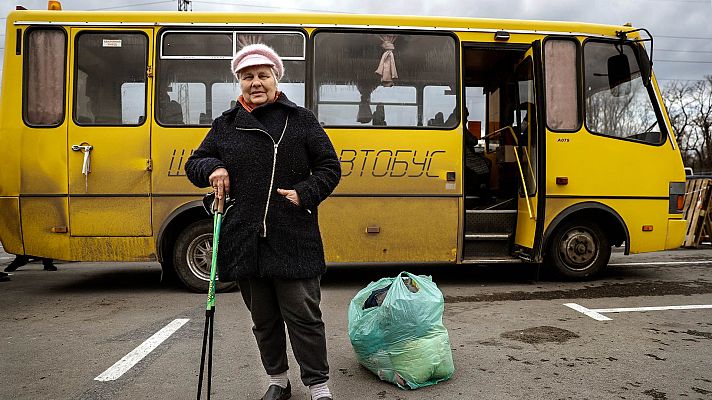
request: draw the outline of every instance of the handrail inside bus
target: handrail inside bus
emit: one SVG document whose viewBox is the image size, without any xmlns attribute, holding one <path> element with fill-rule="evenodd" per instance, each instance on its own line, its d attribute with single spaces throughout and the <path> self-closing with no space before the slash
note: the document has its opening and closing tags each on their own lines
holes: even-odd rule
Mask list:
<svg viewBox="0 0 712 400">
<path fill-rule="evenodd" d="M 518 168 L 519 168 L 520 176 L 523 185 L 524 193 L 524 197 L 526 201 L 528 210 L 529 217 L 530 219 L 534 219 L 532 212 L 531 204 L 530 203 L 528 194 L 528 190 L 523 173 L 521 163 L 519 159 L 519 154 L 516 147 L 513 148 L 516 157 Z"/>
<path fill-rule="evenodd" d="M 504 127 L 494 131 L 486 135 L 485 135 L 484 139 L 490 139 L 495 137 L 499 135 L 502 131 L 509 130 L 516 145 L 518 145 L 518 140 L 516 134 L 513 129 L 511 125 L 508 125 Z"/>
<path fill-rule="evenodd" d="M 523 147 L 524 154 L 527 160 L 528 165 L 530 172 L 533 177 L 534 173 L 530 158 L 529 154 L 526 147 Z"/>
<path fill-rule="evenodd" d="M 506 131 L 510 132 L 515 144 L 513 148 L 515 152 L 515 158 L 517 162 L 518 168 L 523 186 L 525 196 L 524 196 L 527 203 L 528 212 L 530 220 L 534 218 L 531 205 L 529 199 L 528 190 L 525 179 L 518 151 L 517 150 L 518 144 L 518 140 L 514 131 L 511 125 L 508 125 L 485 135 L 485 139 L 490 139 L 500 135 L 501 132 Z M 529 170 L 532 177 L 534 173 L 529 155 L 527 150 L 524 146 L 523 150 L 526 157 Z"/>
</svg>

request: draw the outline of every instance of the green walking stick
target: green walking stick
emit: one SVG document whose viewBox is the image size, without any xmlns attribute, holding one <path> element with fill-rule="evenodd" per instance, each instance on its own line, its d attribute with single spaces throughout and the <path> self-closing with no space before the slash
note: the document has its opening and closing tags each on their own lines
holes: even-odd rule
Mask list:
<svg viewBox="0 0 712 400">
<path fill-rule="evenodd" d="M 214 326 L 216 269 L 218 248 L 221 224 L 224 213 L 225 200 L 223 198 L 213 201 L 212 208 L 214 223 L 212 255 L 210 278 L 206 308 L 206 316 L 203 340 L 202 345 L 202 351 L 199 377 L 197 399 L 201 400 L 203 375 L 206 357 L 206 347 L 208 348 L 207 383 L 207 399 L 210 400 L 212 369 L 213 331 Z"/>
</svg>

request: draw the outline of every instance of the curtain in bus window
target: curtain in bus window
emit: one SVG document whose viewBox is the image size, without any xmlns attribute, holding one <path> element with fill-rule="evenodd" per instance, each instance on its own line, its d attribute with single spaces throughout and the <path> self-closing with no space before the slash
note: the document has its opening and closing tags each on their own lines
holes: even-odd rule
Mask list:
<svg viewBox="0 0 712 400">
<path fill-rule="evenodd" d="M 75 97 L 74 118 L 79 125 L 140 125 L 145 121 L 146 90 L 146 74 L 148 37 L 142 33 L 89 32 L 78 35 L 76 50 Z"/>
<path fill-rule="evenodd" d="M 456 48 L 454 39 L 450 36 L 429 34 L 390 34 L 319 32 L 315 37 L 314 71 L 315 83 L 314 89 L 315 109 L 319 121 L 328 126 L 383 126 L 406 127 L 427 126 L 445 128 L 454 128 L 460 120 L 456 108 Z M 390 55 L 397 63 L 397 80 L 394 75 L 384 82 L 379 67 L 384 56 L 384 37 L 389 37 L 389 43 L 395 43 Z"/>
<path fill-rule="evenodd" d="M 28 35 L 26 50 L 25 71 L 24 114 L 25 120 L 29 125 L 46 126 L 60 125 L 64 118 L 65 80 L 65 67 L 66 43 L 64 31 L 55 30 L 32 30 Z"/>
<path fill-rule="evenodd" d="M 648 89 L 644 87 L 636 57 L 631 46 L 627 44 L 604 42 L 589 40 L 584 45 L 585 103 L 585 122 L 589 131 L 602 135 L 656 144 L 662 143 L 665 137 L 662 133 Z M 626 77 L 618 79 L 609 78 L 609 75 L 617 75 L 613 68 L 621 57 L 627 60 L 629 72 Z"/>
<path fill-rule="evenodd" d="M 547 124 L 550 130 L 576 130 L 579 125 L 578 100 L 577 67 L 576 53 L 577 53 L 576 43 L 570 40 L 561 40 L 549 39 L 545 41 L 544 52 L 545 59 L 546 85 Z"/>
</svg>

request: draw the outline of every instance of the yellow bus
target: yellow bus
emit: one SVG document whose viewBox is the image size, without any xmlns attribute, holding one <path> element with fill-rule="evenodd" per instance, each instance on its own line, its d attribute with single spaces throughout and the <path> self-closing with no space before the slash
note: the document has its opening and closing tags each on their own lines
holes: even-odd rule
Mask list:
<svg viewBox="0 0 712 400">
<path fill-rule="evenodd" d="M 626 254 L 678 248 L 687 222 L 682 218 L 685 173 L 640 29 L 631 27 L 559 22 L 360 15 L 41 11 L 18 10 L 8 14 L 3 67 L 0 130 L 0 239 L 7 252 L 77 261 L 159 261 L 194 291 L 207 287 L 212 224 L 199 201 L 206 190 L 193 187 L 185 177 L 184 164 L 218 115 L 234 106 L 240 90 L 229 69 L 230 58 L 246 43 L 266 43 L 285 59 L 286 74 L 278 87 L 298 104 L 313 110 L 334 144 L 342 165 L 342 180 L 336 191 L 322 204 L 319 218 L 328 264 L 432 264 L 545 263 L 566 278 L 587 278 L 601 271 L 608 262 L 612 246 L 624 246 Z"/>
</svg>

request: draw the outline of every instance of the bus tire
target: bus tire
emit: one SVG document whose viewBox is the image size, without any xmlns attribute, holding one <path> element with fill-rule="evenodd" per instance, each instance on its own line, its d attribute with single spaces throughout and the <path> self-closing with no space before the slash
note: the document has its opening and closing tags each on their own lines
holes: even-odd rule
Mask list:
<svg viewBox="0 0 712 400">
<path fill-rule="evenodd" d="M 602 272 L 607 265 L 610 258 L 611 250 L 609 239 L 597 223 L 590 220 L 575 219 L 569 221 L 565 221 L 557 228 L 548 242 L 547 250 L 545 258 L 548 265 L 556 274 L 565 279 L 574 280 L 581 280 L 591 278 Z"/>
<path fill-rule="evenodd" d="M 212 220 L 201 220 L 188 225 L 178 236 L 174 247 L 173 262 L 176 274 L 182 283 L 192 291 L 206 293 L 209 285 L 210 267 L 212 254 L 213 226 Z M 218 282 L 216 284 L 216 291 L 221 292 L 229 291 L 233 289 L 237 286 L 236 282 Z"/>
</svg>

